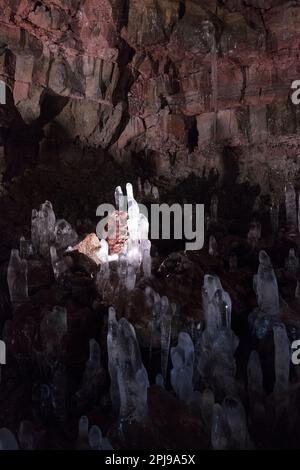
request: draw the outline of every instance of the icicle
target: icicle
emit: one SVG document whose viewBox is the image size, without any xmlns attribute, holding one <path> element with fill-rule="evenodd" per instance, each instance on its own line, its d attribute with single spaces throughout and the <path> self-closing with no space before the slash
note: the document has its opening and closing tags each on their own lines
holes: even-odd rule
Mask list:
<svg viewBox="0 0 300 470">
<path fill-rule="evenodd" d="M 151 185 L 149 181 L 147 179 L 144 183 L 144 193 L 146 197 L 150 196 L 151 194 Z"/>
<path fill-rule="evenodd" d="M 299 303 L 300 301 L 300 281 L 298 278 L 297 283 L 295 291 L 295 298 Z"/>
<path fill-rule="evenodd" d="M 7 275 L 7 280 L 11 302 L 13 306 L 17 306 L 21 304 L 27 300 L 28 296 L 28 291 L 27 268 L 27 262 L 25 259 L 21 260 L 18 250 L 13 249 L 11 252 Z"/>
<path fill-rule="evenodd" d="M 270 215 L 272 231 L 273 235 L 276 236 L 278 232 L 279 228 L 279 205 L 278 201 L 274 201 L 271 206 L 270 209 Z"/>
<path fill-rule="evenodd" d="M 218 222 L 218 199 L 217 195 L 213 195 L 211 201 L 210 210 L 211 218 L 211 222 L 216 223 Z"/>
<path fill-rule="evenodd" d="M 152 189 L 152 194 L 153 198 L 157 201 L 159 201 L 159 191 L 157 187 L 155 186 L 153 186 Z"/>
<path fill-rule="evenodd" d="M 296 193 L 293 184 L 289 182 L 286 186 L 285 189 L 285 193 L 286 215 L 286 221 L 288 226 L 292 228 L 296 228 L 297 226 L 297 220 Z"/>
<path fill-rule="evenodd" d="M 143 191 L 141 179 L 139 176 L 137 182 L 139 196 L 140 194 L 141 196 Z"/>
</svg>

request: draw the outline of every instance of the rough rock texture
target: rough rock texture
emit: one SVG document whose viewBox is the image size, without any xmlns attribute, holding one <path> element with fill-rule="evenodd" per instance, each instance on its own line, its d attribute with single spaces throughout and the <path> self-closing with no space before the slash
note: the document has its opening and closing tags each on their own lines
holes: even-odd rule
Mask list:
<svg viewBox="0 0 300 470">
<path fill-rule="evenodd" d="M 42 2 L 27 0 L 1 0 L 0 5 L 0 78 L 5 80 L 11 92 L 8 97 L 10 105 L 1 110 L 2 142 L 5 150 L 0 155 L 13 175 L 18 170 L 12 162 L 20 148 L 25 162 L 83 158 L 82 149 L 105 149 L 122 165 L 133 165 L 142 171 L 173 179 L 185 177 L 192 172 L 201 175 L 215 168 L 222 177 L 231 170 L 242 181 L 259 182 L 266 191 L 281 188 L 287 177 L 297 180 L 300 110 L 290 100 L 292 81 L 300 78 L 298 54 L 300 6 L 296 1 L 272 0 L 228 0 L 127 0 L 47 0 Z"/>
</svg>

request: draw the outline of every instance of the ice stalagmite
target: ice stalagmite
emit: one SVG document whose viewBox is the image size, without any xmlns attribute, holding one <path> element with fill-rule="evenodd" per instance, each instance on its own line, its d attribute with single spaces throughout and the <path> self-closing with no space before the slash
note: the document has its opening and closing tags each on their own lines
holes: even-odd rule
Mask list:
<svg viewBox="0 0 300 470">
<path fill-rule="evenodd" d="M 218 256 L 218 247 L 217 242 L 214 236 L 212 234 L 209 238 L 209 254 L 212 256 Z"/>
<path fill-rule="evenodd" d="M 223 401 L 222 406 L 226 420 L 229 426 L 230 430 L 230 448 L 237 449 L 246 449 L 248 436 L 247 423 L 245 410 L 241 402 L 235 397 L 227 396 Z"/>
<path fill-rule="evenodd" d="M 286 329 L 284 324 L 277 324 L 273 326 L 274 343 L 275 353 L 274 363 L 275 367 L 275 383 L 273 392 L 277 410 L 277 416 L 281 414 L 282 411 L 286 410 L 289 400 L 289 382 L 290 360 L 290 343 L 287 334 Z"/>
<path fill-rule="evenodd" d="M 220 404 L 216 403 L 213 408 L 212 418 L 211 437 L 211 442 L 213 450 L 226 450 L 229 445 L 230 436 L 230 432 L 223 408 Z"/>
<path fill-rule="evenodd" d="M 89 439 L 89 420 L 87 416 L 81 416 L 78 423 L 78 432 L 77 445 L 77 449 L 81 450 L 88 449 L 89 445 L 88 441 Z"/>
<path fill-rule="evenodd" d="M 3 450 L 18 450 L 19 448 L 17 441 L 14 435 L 9 429 L 5 428 L 1 428 L 0 431 L 0 451 Z"/>
<path fill-rule="evenodd" d="M 215 402 L 215 398 L 213 392 L 209 389 L 205 389 L 202 394 L 201 397 L 201 406 L 200 404 L 201 409 L 201 413 L 204 420 L 209 429 L 211 428 L 213 409 Z"/>
<path fill-rule="evenodd" d="M 161 298 L 161 315 L 160 319 L 161 337 L 161 369 L 163 378 L 165 384 L 167 377 L 167 372 L 170 346 L 171 332 L 172 318 L 171 311 L 168 298 L 165 296 Z"/>
<path fill-rule="evenodd" d="M 142 362 L 139 347 L 133 326 L 124 318 L 121 318 L 118 323 L 118 333 L 117 342 L 118 358 L 117 373 L 120 398 L 120 419 L 141 421 L 147 416 L 147 390 L 149 386 L 148 374 Z"/>
<path fill-rule="evenodd" d="M 171 383 L 175 392 L 180 399 L 187 402 L 191 399 L 193 392 L 193 379 L 194 357 L 194 345 L 189 335 L 184 332 L 180 332 L 178 339 L 178 343 L 176 347 L 171 348 L 171 358 L 173 367 L 171 371 Z"/>
<path fill-rule="evenodd" d="M 118 323 L 116 317 L 116 313 L 115 308 L 111 307 L 109 308 L 108 325 L 107 343 L 108 359 L 108 368 L 110 376 L 111 381 L 110 388 L 110 393 L 112 404 L 114 411 L 119 411 L 120 403 L 120 396 L 118 382 Z"/>
<path fill-rule="evenodd" d="M 271 261 L 269 257 L 265 251 L 260 251 L 259 256 L 259 262 L 260 262 L 257 275 L 254 279 L 254 283 L 257 297 L 258 305 L 260 309 L 264 314 L 271 315 L 277 315 L 279 312 L 279 297 L 277 281 L 272 265 Z"/>
<path fill-rule="evenodd" d="M 51 202 L 47 201 L 41 205 L 39 211 L 32 211 L 32 240 L 35 245 L 36 251 L 40 254 L 44 256 L 48 256 L 51 243 L 55 240 L 55 229 L 56 219 L 55 214 L 53 210 Z"/>
<path fill-rule="evenodd" d="M 92 450 L 101 450 L 102 448 L 102 434 L 101 430 L 98 426 L 94 425 L 90 428 L 88 435 L 88 439 L 89 445 Z"/>
<path fill-rule="evenodd" d="M 286 186 L 285 189 L 285 195 L 286 217 L 286 222 L 288 226 L 292 228 L 296 228 L 297 226 L 297 212 L 296 193 L 293 184 L 289 182 Z"/>
<path fill-rule="evenodd" d="M 51 246 L 50 248 L 50 252 L 51 262 L 55 279 L 58 281 L 66 274 L 69 268 L 69 265 L 65 259 L 63 258 L 58 257 L 57 251 L 55 246 Z"/>
<path fill-rule="evenodd" d="M 299 260 L 295 253 L 295 249 L 291 248 L 289 251 L 289 253 L 288 257 L 285 262 L 285 266 L 286 270 L 290 276 L 295 276 L 298 274 L 299 270 Z"/>
<path fill-rule="evenodd" d="M 90 400 L 95 400 L 97 399 L 100 382 L 101 360 L 101 353 L 99 344 L 94 339 L 90 339 L 89 344 L 89 357 L 86 363 L 85 369 L 83 375 L 82 383 L 81 388 L 81 392 Z"/>
<path fill-rule="evenodd" d="M 17 306 L 23 303 L 27 299 L 28 295 L 27 265 L 27 261 L 20 258 L 18 250 L 13 249 L 11 252 L 8 268 L 7 276 L 7 280 L 11 302 L 13 306 Z"/>
<path fill-rule="evenodd" d="M 259 355 L 256 351 L 252 351 L 249 358 L 248 363 L 247 369 L 248 385 L 248 395 L 250 410 L 250 414 L 252 421 L 257 422 L 262 422 L 265 414 L 264 401 L 263 376 Z"/>
<path fill-rule="evenodd" d="M 236 393 L 236 385 L 235 381 L 236 365 L 234 355 L 239 342 L 238 339 L 231 329 L 231 301 L 228 293 L 224 290 L 218 277 L 206 275 L 204 279 L 204 285 L 202 290 L 203 306 L 205 322 L 205 329 L 201 331 L 197 342 L 195 367 L 197 380 L 212 390 L 214 394 L 225 395 Z"/>
<path fill-rule="evenodd" d="M 115 190 L 115 200 L 116 208 L 118 211 L 122 211 L 126 210 L 125 205 L 125 200 L 122 189 L 119 185 Z"/>
</svg>

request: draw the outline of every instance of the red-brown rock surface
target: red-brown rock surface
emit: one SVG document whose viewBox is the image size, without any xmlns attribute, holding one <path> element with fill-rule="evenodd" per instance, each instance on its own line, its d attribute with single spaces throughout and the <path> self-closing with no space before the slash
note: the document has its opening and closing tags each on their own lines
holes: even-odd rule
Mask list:
<svg viewBox="0 0 300 470">
<path fill-rule="evenodd" d="M 265 185 L 265 190 L 282 185 L 287 176 L 297 177 L 299 114 L 298 108 L 290 100 L 292 81 L 300 78 L 298 53 L 300 8 L 299 3 L 281 0 L 252 1 L 142 0 L 60 1 L 2 0 L 0 4 L 1 45 L 0 77 L 6 81 L 12 92 L 15 105 L 28 124 L 37 118 L 46 138 L 40 143 L 40 154 L 56 158 L 59 151 L 53 142 L 79 141 L 88 146 L 105 148 L 119 161 L 128 164 L 133 157 L 155 169 L 158 175 L 185 176 L 193 171 L 199 174 L 214 167 L 222 174 L 236 161 L 228 159 L 228 149 L 233 149 L 237 156 L 241 180 L 257 181 Z M 50 106 L 49 94 L 54 105 Z"/>
</svg>

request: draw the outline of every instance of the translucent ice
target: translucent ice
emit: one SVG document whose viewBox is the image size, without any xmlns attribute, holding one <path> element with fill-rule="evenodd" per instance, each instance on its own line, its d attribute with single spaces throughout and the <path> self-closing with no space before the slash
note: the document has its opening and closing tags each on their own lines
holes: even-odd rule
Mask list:
<svg viewBox="0 0 300 470">
<path fill-rule="evenodd" d="M 230 435 L 230 430 L 226 418 L 223 408 L 220 404 L 216 403 L 213 408 L 212 418 L 211 439 L 212 448 L 216 450 L 225 450 L 229 447 Z"/>
<path fill-rule="evenodd" d="M 260 251 L 259 256 L 259 262 L 260 262 L 257 275 L 255 279 L 255 283 L 257 299 L 259 307 L 262 312 L 266 314 L 273 315 L 277 315 L 279 312 L 279 297 L 277 281 L 272 265 L 271 261 L 269 257 L 265 251 Z"/>
<path fill-rule="evenodd" d="M 5 428 L 1 428 L 0 431 L 0 450 L 18 450 L 19 448 L 18 444 L 14 435 L 9 429 Z"/>
<path fill-rule="evenodd" d="M 171 381 L 172 387 L 179 398 L 184 401 L 188 402 L 192 396 L 193 390 L 193 379 L 194 357 L 194 345 L 189 335 L 184 332 L 180 332 L 178 339 L 178 343 L 176 347 L 171 348 L 171 358 L 173 367 L 171 371 Z"/>
<path fill-rule="evenodd" d="M 144 419 L 147 414 L 147 391 L 149 384 L 148 375 L 146 370 L 142 363 L 140 351 L 134 328 L 125 318 L 121 318 L 118 323 L 118 335 L 117 339 L 118 359 L 117 372 L 120 400 L 120 417 L 123 419 L 140 421 Z"/>
</svg>

